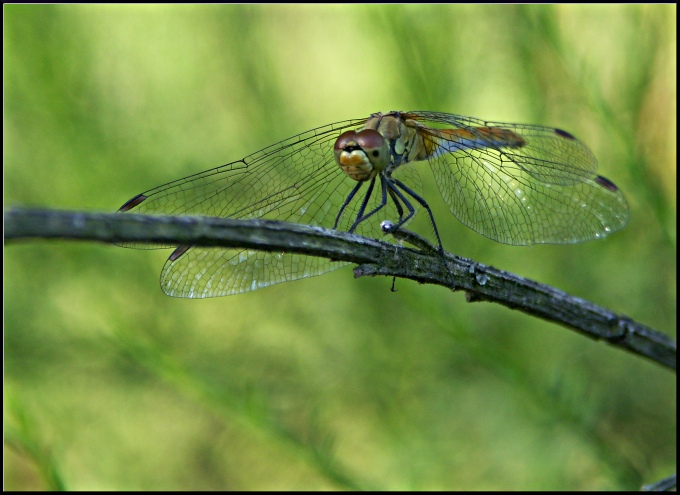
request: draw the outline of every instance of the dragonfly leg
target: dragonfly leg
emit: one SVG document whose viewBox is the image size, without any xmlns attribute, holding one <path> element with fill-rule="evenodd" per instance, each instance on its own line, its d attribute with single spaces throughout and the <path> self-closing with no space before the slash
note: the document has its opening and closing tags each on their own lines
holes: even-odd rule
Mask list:
<svg viewBox="0 0 680 495">
<path fill-rule="evenodd" d="M 444 252 L 443 246 L 436 224 L 432 211 L 426 201 L 398 179 L 390 178 L 388 184 L 394 191 L 397 196 L 402 200 L 409 210 L 409 215 L 398 222 L 394 227 L 394 229 L 398 229 L 402 225 L 414 215 L 415 210 L 405 197 L 398 189 L 398 187 L 418 202 L 423 208 L 427 210 L 439 247 L 439 251 Z"/>
<path fill-rule="evenodd" d="M 394 203 L 398 213 L 399 217 L 399 222 L 401 223 L 403 218 L 404 210 L 401 204 L 401 202 L 392 189 L 393 188 L 388 188 L 388 192 Z"/>
<path fill-rule="evenodd" d="M 362 186 L 364 182 L 357 182 L 356 186 L 352 190 L 345 200 L 338 213 L 336 217 L 334 222 L 333 229 L 337 229 L 337 226 L 342 215 L 344 211 L 348 205 Z M 372 184 L 370 187 L 372 188 Z"/>
<path fill-rule="evenodd" d="M 359 224 L 374 214 L 385 206 L 387 202 L 386 195 L 386 189 L 384 180 L 382 175 L 380 175 L 381 181 L 381 186 L 382 196 L 381 203 L 367 214 L 364 214 L 364 212 L 373 190 L 375 182 L 375 178 L 372 179 L 368 190 L 365 196 L 354 223 L 349 231 L 350 233 L 354 231 Z"/>
<path fill-rule="evenodd" d="M 412 206 L 405 197 L 398 189 L 399 188 L 418 202 L 427 211 L 438 242 L 438 251 L 441 256 L 444 269 L 448 274 L 449 280 L 450 278 L 451 287 L 455 287 L 455 281 L 452 274 L 448 269 L 445 252 L 443 246 L 432 211 L 426 201 L 407 186 L 397 179 L 390 178 L 390 182 L 388 184 L 393 190 L 396 195 L 401 199 L 410 211 L 409 215 L 397 224 L 389 228 L 392 232 L 397 231 L 401 225 L 407 221 L 415 212 Z"/>
</svg>

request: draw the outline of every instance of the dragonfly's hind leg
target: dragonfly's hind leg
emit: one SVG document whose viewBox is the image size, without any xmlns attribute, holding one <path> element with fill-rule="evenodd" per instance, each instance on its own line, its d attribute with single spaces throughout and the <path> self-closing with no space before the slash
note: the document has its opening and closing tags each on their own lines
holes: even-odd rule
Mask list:
<svg viewBox="0 0 680 495">
<path fill-rule="evenodd" d="M 385 227 L 386 221 L 381 224 L 382 231 L 391 233 L 398 238 L 403 235 L 404 240 L 418 247 L 423 250 L 432 252 L 437 251 L 441 257 L 444 270 L 447 272 L 450 279 L 451 287 L 455 286 L 451 273 L 448 269 L 446 256 L 433 214 L 427 202 L 402 182 L 391 177 L 387 183 L 391 195 L 397 204 L 400 202 L 395 199 L 395 195 L 409 210 L 409 214 L 404 218 L 400 218 L 400 222 L 396 224 L 386 223 L 390 224 Z M 401 229 L 401 226 L 415 214 L 415 210 L 404 195 L 399 190 L 399 188 L 419 203 L 427 212 L 437 240 L 437 248 L 424 238 L 414 233 L 407 230 Z"/>
</svg>

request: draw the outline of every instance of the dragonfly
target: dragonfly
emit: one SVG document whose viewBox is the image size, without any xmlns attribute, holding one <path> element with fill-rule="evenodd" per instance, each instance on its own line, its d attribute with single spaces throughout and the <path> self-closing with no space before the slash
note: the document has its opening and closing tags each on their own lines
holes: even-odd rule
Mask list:
<svg viewBox="0 0 680 495">
<path fill-rule="evenodd" d="M 375 238 L 383 237 L 386 218 L 393 232 L 407 225 L 421 208 L 426 211 L 439 248 L 444 253 L 435 218 L 424 196 L 418 162 L 428 162 L 440 194 L 452 214 L 463 224 L 489 239 L 510 245 L 567 244 L 601 238 L 621 229 L 628 223 L 629 213 L 625 196 L 612 181 L 596 173 L 598 163 L 592 152 L 569 132 L 550 127 L 494 122 L 453 114 L 423 111 L 391 111 L 318 127 L 262 149 L 239 160 L 155 187 L 132 198 L 118 210 L 124 213 L 207 216 L 240 219 L 267 219 L 320 226 Z M 158 246 L 127 244 L 136 248 L 175 247 L 161 271 L 161 289 L 172 297 L 205 298 L 238 294 L 288 281 L 319 275 L 349 264 L 300 254 L 195 246 Z"/>
</svg>

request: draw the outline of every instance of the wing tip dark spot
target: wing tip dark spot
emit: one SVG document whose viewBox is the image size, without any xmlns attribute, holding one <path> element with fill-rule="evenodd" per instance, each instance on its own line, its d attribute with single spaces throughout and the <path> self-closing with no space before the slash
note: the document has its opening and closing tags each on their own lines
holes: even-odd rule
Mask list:
<svg viewBox="0 0 680 495">
<path fill-rule="evenodd" d="M 615 192 L 619 191 L 618 187 L 611 181 L 608 179 L 602 176 L 596 176 L 595 178 L 595 182 L 606 189 L 610 191 Z"/>
<path fill-rule="evenodd" d="M 574 136 L 566 131 L 556 128 L 555 127 L 554 132 L 559 136 L 567 139 L 576 140 L 575 136 Z"/>
<path fill-rule="evenodd" d="M 148 198 L 143 194 L 139 194 L 128 201 L 120 207 L 119 212 L 125 212 L 130 210 L 137 206 Z"/>
<path fill-rule="evenodd" d="M 168 261 L 173 262 L 175 261 L 188 251 L 191 246 L 189 245 L 184 245 L 177 247 L 171 254 L 168 259 Z"/>
</svg>

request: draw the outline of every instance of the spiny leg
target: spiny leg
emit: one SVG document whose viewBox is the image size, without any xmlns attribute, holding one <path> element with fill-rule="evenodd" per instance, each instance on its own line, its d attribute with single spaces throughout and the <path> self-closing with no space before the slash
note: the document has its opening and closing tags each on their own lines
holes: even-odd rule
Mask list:
<svg viewBox="0 0 680 495">
<path fill-rule="evenodd" d="M 399 199 L 391 188 L 388 188 L 388 192 L 394 203 L 398 213 L 399 217 L 399 222 L 401 222 L 403 217 L 404 212 L 403 208 Z"/>
<path fill-rule="evenodd" d="M 371 181 L 369 188 L 358 213 L 355 221 L 349 231 L 350 233 L 354 231 L 359 224 L 374 214 L 385 206 L 387 202 L 386 195 L 386 190 L 384 181 L 382 175 L 380 175 L 381 183 L 381 203 L 367 214 L 364 213 L 375 183 L 375 176 Z"/>
<path fill-rule="evenodd" d="M 407 186 L 397 179 L 390 178 L 388 186 L 393 189 L 395 193 L 404 203 L 410 211 L 409 215 L 391 228 L 392 231 L 396 230 L 408 220 L 415 212 L 412 206 L 401 192 L 396 187 L 400 188 L 406 193 L 418 202 L 421 206 L 427 210 L 431 222 L 438 242 L 439 250 L 442 260 L 444 269 L 448 274 L 452 288 L 455 286 L 455 282 L 450 271 L 449 272 L 445 253 L 432 211 L 426 201 Z"/>
<path fill-rule="evenodd" d="M 352 190 L 345 200 L 338 213 L 334 222 L 333 229 L 337 229 L 337 226 L 342 215 L 344 211 L 348 205 L 362 186 L 364 182 L 357 182 L 356 186 Z"/>
<path fill-rule="evenodd" d="M 405 204 L 410 211 L 409 215 L 394 226 L 394 229 L 398 229 L 402 225 L 414 215 L 415 211 L 412 206 L 404 196 L 397 188 L 397 186 L 414 199 L 427 211 L 436 236 L 440 251 L 444 254 L 444 249 L 433 214 L 427 202 L 407 186 L 397 179 L 391 178 L 388 184 Z"/>
<path fill-rule="evenodd" d="M 404 214 L 404 210 L 398 197 L 391 188 L 388 188 L 388 192 L 396 208 L 399 217 L 399 221 L 401 222 Z M 385 233 L 393 233 L 395 231 L 385 230 L 384 225 L 392 222 L 387 221 L 381 222 L 381 227 Z M 395 288 L 396 280 L 396 276 L 393 276 L 393 280 L 391 288 L 391 292 L 397 292 L 397 289 Z"/>
</svg>

